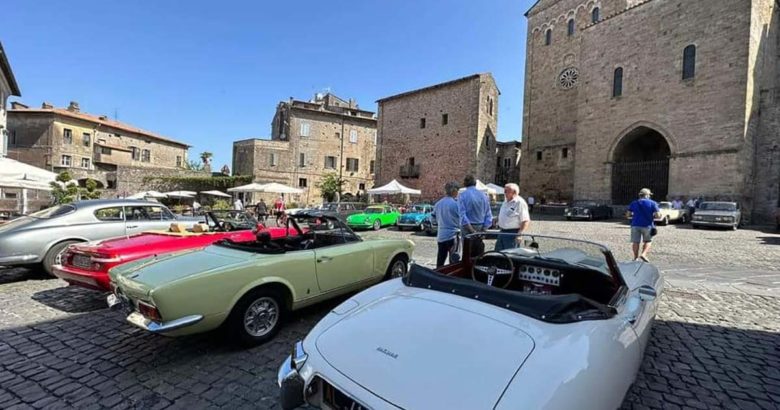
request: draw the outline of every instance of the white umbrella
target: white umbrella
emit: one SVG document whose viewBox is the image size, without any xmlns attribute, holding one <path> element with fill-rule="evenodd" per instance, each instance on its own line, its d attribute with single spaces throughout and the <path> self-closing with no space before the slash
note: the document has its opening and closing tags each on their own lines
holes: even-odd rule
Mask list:
<svg viewBox="0 0 780 410">
<path fill-rule="evenodd" d="M 175 191 L 165 192 L 164 194 L 169 197 L 174 198 L 184 198 L 191 197 L 197 194 L 197 192 L 192 191 L 188 191 L 180 190 L 179 191 Z"/>
<path fill-rule="evenodd" d="M 485 184 L 481 181 L 477 180 L 475 185 L 476 189 L 482 192 L 495 194 L 499 193 L 503 193 L 503 188 L 502 186 L 498 192 L 497 192 L 492 188 Z M 464 187 L 459 189 L 459 192 L 462 192 L 466 190 L 466 187 Z"/>
<path fill-rule="evenodd" d="M 263 190 L 264 184 L 255 183 L 251 183 L 249 184 L 240 186 L 227 189 L 228 192 L 263 192 Z"/>
<path fill-rule="evenodd" d="M 280 183 L 272 182 L 273 183 L 263 184 L 261 192 L 273 193 L 286 194 L 300 194 L 304 192 L 303 190 L 285 185 Z"/>
<path fill-rule="evenodd" d="M 401 184 L 395 179 L 389 183 L 383 186 L 367 190 L 366 192 L 369 194 L 400 194 L 421 195 L 421 191 L 419 190 L 407 187 Z"/>
<path fill-rule="evenodd" d="M 153 191 L 143 191 L 127 197 L 127 199 L 134 199 L 155 198 L 163 198 L 167 197 L 167 195 L 163 193 L 157 191 L 151 190 Z"/>
<path fill-rule="evenodd" d="M 492 183 L 488 183 L 487 186 L 487 187 L 493 191 L 493 193 L 500 195 L 503 195 L 504 193 L 504 187 Z"/>
<path fill-rule="evenodd" d="M 52 189 L 48 182 L 55 181 L 57 174 L 46 170 L 5 157 L 0 157 L 0 187 L 22 189 L 22 213 L 27 214 L 27 190 L 31 189 L 48 191 Z"/>
<path fill-rule="evenodd" d="M 200 194 L 207 195 L 230 198 L 232 196 L 230 195 L 217 190 L 213 190 L 211 191 L 206 191 L 200 192 Z"/>
</svg>

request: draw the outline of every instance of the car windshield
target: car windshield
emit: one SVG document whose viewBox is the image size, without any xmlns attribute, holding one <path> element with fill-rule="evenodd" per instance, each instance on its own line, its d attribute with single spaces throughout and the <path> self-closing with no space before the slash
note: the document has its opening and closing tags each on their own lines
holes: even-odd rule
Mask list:
<svg viewBox="0 0 780 410">
<path fill-rule="evenodd" d="M 379 214 L 383 213 L 383 208 L 377 207 L 370 207 L 365 210 L 366 215 L 367 214 Z"/>
<path fill-rule="evenodd" d="M 66 204 L 52 207 L 30 214 L 29 216 L 38 219 L 47 219 L 54 218 L 73 212 L 76 208 L 72 205 Z"/>
<path fill-rule="evenodd" d="M 249 230 L 257 228 L 257 222 L 253 217 L 242 211 L 230 210 L 215 210 L 210 213 L 207 222 L 212 229 L 241 230 Z"/>
<path fill-rule="evenodd" d="M 736 211 L 736 203 L 720 202 L 705 202 L 700 205 L 700 210 L 724 211 Z"/>
<path fill-rule="evenodd" d="M 659 203 L 659 208 L 664 209 L 670 209 L 672 208 L 672 204 L 668 202 L 663 202 Z"/>
<path fill-rule="evenodd" d="M 321 210 L 330 211 L 337 211 L 338 209 L 338 204 L 336 203 L 326 203 L 328 204 L 323 204 L 320 208 Z"/>
<path fill-rule="evenodd" d="M 410 212 L 413 213 L 422 213 L 429 212 L 430 210 L 430 206 L 424 205 L 415 205 L 411 207 Z"/>
<path fill-rule="evenodd" d="M 597 206 L 597 203 L 594 201 L 575 201 L 573 205 L 576 206 L 584 207 L 589 206 Z"/>
</svg>

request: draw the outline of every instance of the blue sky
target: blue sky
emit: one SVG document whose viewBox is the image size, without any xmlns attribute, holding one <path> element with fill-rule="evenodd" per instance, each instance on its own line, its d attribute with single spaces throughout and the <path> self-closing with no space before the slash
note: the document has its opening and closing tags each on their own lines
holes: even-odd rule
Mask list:
<svg viewBox="0 0 780 410">
<path fill-rule="evenodd" d="M 267 136 L 277 102 L 292 97 L 305 100 L 326 89 L 344 98 L 355 98 L 363 109 L 375 110 L 378 98 L 480 72 L 492 72 L 502 93 L 499 106 L 499 140 L 520 140 L 521 132 L 526 23 L 523 13 L 533 4 L 533 0 L 433 0 L 299 1 L 295 2 L 247 1 L 106 1 L 102 0 L 78 1 L 39 0 L 10 2 L 4 5 L 0 36 L 22 91 L 21 101 L 35 107 L 46 101 L 65 107 L 71 99 L 79 102 L 83 111 L 111 116 L 132 124 L 191 144 L 190 159 L 207 149 L 215 154 L 214 165 L 231 164 L 232 140 Z"/>
</svg>

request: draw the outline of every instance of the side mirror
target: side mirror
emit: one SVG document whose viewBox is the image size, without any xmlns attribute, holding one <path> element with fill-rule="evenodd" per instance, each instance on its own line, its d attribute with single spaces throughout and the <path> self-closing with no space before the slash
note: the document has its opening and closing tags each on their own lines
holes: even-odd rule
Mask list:
<svg viewBox="0 0 780 410">
<path fill-rule="evenodd" d="M 657 296 L 657 294 L 656 290 L 652 287 L 648 285 L 644 285 L 639 288 L 638 287 L 638 292 L 639 296 L 642 301 L 650 301 L 654 300 Z"/>
</svg>

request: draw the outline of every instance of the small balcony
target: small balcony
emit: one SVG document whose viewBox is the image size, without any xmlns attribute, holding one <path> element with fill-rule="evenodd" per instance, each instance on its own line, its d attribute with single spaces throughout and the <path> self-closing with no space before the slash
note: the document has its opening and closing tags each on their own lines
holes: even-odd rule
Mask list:
<svg viewBox="0 0 780 410">
<path fill-rule="evenodd" d="M 401 178 L 419 178 L 420 174 L 420 165 L 418 164 L 413 165 L 409 164 L 400 166 L 400 174 L 399 172 Z"/>
</svg>

